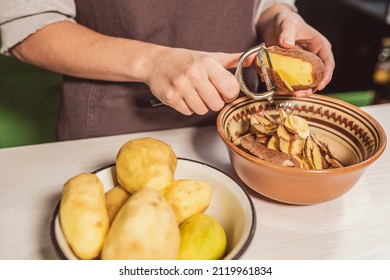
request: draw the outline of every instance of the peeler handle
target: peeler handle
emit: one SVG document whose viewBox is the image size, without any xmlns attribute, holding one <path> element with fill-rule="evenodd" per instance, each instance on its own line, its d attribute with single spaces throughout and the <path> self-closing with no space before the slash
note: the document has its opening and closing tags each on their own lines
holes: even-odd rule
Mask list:
<svg viewBox="0 0 390 280">
<path fill-rule="evenodd" d="M 243 76 L 243 71 L 242 73 L 244 61 L 251 55 L 255 53 L 259 53 L 260 51 L 260 55 L 265 50 L 265 46 L 263 42 L 262 44 L 261 44 L 250 49 L 242 54 L 238 62 L 238 64 L 236 70 L 235 75 L 240 87 L 240 90 L 250 98 L 256 100 L 263 100 L 267 99 L 270 103 L 271 101 L 272 103 L 274 94 L 276 93 L 278 89 L 274 87 L 268 87 L 268 83 L 267 86 L 267 91 L 260 93 L 255 93 L 250 90 L 245 83 Z M 266 65 L 262 65 L 263 68 Z M 265 75 L 267 75 L 266 73 L 265 71 Z M 260 62 L 263 63 L 263 61 Z"/>
</svg>

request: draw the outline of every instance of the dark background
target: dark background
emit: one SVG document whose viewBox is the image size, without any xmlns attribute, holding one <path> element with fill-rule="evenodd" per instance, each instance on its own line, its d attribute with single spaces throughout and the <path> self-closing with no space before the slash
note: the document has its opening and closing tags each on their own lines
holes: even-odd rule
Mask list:
<svg viewBox="0 0 390 280">
<path fill-rule="evenodd" d="M 390 37 L 390 25 L 385 22 L 390 0 L 297 0 L 296 2 L 299 12 L 306 21 L 326 36 L 331 43 L 336 63 L 333 79 L 323 92 L 343 92 L 367 90 L 374 90 L 378 93 L 376 99 L 390 99 L 390 94 L 388 86 L 378 85 L 373 81 L 373 74 L 378 60 L 378 56 L 382 46 L 381 42 L 384 37 Z"/>
</svg>

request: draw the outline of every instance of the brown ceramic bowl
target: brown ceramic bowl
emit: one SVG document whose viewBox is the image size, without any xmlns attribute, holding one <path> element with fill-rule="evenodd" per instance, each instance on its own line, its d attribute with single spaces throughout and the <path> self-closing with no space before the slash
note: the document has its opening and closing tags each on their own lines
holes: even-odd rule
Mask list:
<svg viewBox="0 0 390 280">
<path fill-rule="evenodd" d="M 384 130 L 376 120 L 358 107 L 331 97 L 315 94 L 308 98 L 294 98 L 290 96 L 275 96 L 274 102 L 252 100 L 245 97 L 238 99 L 224 107 L 220 112 L 217 119 L 217 129 L 228 150 L 230 160 L 237 174 L 245 184 L 257 192 L 271 199 L 290 204 L 315 204 L 331 200 L 341 196 L 350 190 L 357 182 L 368 167 L 384 153 L 387 140 Z M 232 143 L 229 132 L 233 127 L 242 126 L 252 114 L 264 110 L 272 116 L 278 116 L 278 110 L 281 106 L 292 110 L 293 114 L 303 117 L 308 121 L 310 129 L 327 144 L 335 157 L 343 163 L 344 167 L 331 169 L 313 170 L 287 167 L 271 163 L 254 156 Z"/>
</svg>

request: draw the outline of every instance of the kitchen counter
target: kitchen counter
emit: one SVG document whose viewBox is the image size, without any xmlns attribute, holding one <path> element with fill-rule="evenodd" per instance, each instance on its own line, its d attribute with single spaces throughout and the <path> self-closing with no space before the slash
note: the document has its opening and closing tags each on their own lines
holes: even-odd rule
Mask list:
<svg viewBox="0 0 390 280">
<path fill-rule="evenodd" d="M 127 141 L 134 138 L 149 136 L 162 140 L 170 144 L 178 157 L 188 158 L 198 160 L 219 168 L 238 180 L 230 164 L 226 148 L 217 133 L 215 126 L 200 128 L 188 128 L 87 139 L 0 149 L 0 259 L 28 260 L 41 259 L 58 259 L 50 235 L 50 223 L 54 209 L 60 198 L 63 184 L 71 177 L 82 172 L 91 172 L 114 161 L 119 148 Z M 248 249 L 241 259 L 266 259 L 270 260 L 291 259 L 390 259 L 390 152 L 388 147 L 381 157 L 367 170 L 355 187 L 342 197 L 329 202 L 308 206 L 297 206 L 284 204 L 272 201 L 247 189 L 255 206 L 257 217 L 257 223 L 255 235 Z M 387 134 L 390 135 L 390 104 L 361 107 L 382 124 Z"/>
</svg>

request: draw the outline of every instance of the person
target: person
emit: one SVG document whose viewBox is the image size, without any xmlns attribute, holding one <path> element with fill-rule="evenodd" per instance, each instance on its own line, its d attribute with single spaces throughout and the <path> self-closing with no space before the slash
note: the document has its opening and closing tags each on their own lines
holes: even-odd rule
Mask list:
<svg viewBox="0 0 390 280">
<path fill-rule="evenodd" d="M 67 140 L 182 127 L 215 124 L 216 113 L 227 103 L 235 99 L 240 93 L 239 86 L 233 72 L 242 53 L 263 41 L 267 46 L 276 45 L 286 48 L 301 48 L 314 53 L 323 60 L 325 67 L 325 77 L 315 90 L 321 90 L 330 82 L 335 65 L 330 43 L 322 34 L 306 23 L 299 14 L 293 0 L 213 0 L 180 0 L 107 1 L 101 0 L 35 0 L 1 0 L 0 29 L 2 39 L 1 54 L 16 56 L 20 60 L 64 75 L 63 90 L 58 120 L 57 140 Z M 244 78 L 251 86 L 259 87 L 259 76 L 253 71 L 247 71 Z M 152 107 L 149 101 L 154 96 L 167 106 Z M 314 90 L 296 92 L 297 97 L 312 95 Z"/>
</svg>

